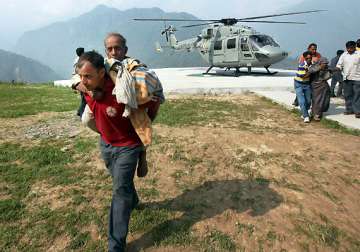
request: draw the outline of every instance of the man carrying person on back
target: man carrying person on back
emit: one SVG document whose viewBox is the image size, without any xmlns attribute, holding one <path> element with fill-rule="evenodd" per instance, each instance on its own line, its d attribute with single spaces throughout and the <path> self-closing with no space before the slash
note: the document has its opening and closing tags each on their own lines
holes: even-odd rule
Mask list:
<svg viewBox="0 0 360 252">
<path fill-rule="evenodd" d="M 78 73 L 81 80 L 81 84 L 85 86 L 88 91 L 93 92 L 101 89 L 101 96 L 95 96 L 91 97 L 88 93 L 84 93 L 87 104 L 93 113 L 94 118 L 97 130 L 100 134 L 100 147 L 103 158 L 113 180 L 113 193 L 109 217 L 109 251 L 124 251 L 126 243 L 126 238 L 128 231 L 128 226 L 132 209 L 136 206 L 138 200 L 133 180 L 138 159 L 143 148 L 141 141 L 131 124 L 130 120 L 122 116 L 124 108 L 124 104 L 119 104 L 111 93 L 115 85 L 106 73 L 104 63 L 104 58 L 98 53 L 93 51 L 86 52 L 79 58 L 78 67 Z"/>
<path fill-rule="evenodd" d="M 135 111 L 132 116 L 130 116 L 131 121 L 144 145 L 148 145 L 151 141 L 151 122 L 155 117 L 161 103 L 163 103 L 165 99 L 164 97 L 161 83 L 154 72 L 147 69 L 145 65 L 140 63 L 139 61 L 126 56 L 128 49 L 126 44 L 126 40 L 120 33 L 109 33 L 104 40 L 105 52 L 107 56 L 105 60 L 105 66 L 108 74 L 116 85 L 117 72 L 114 71 L 119 64 L 123 66 L 130 72 L 135 82 L 137 94 L 139 99 L 142 100 L 140 104 L 147 103 L 145 118 L 144 120 L 144 114 L 136 114 L 140 111 Z M 146 176 L 147 172 L 146 149 L 144 149 L 139 159 L 137 171 L 138 178 Z M 76 89 L 82 92 L 87 92 L 86 88 L 81 84 L 76 86 Z M 153 94 L 150 101 L 148 98 L 150 93 Z M 101 91 L 96 91 L 96 95 L 100 95 Z M 88 112 L 87 107 L 84 112 Z M 140 109 L 144 110 L 144 106 Z M 143 95 L 139 95 L 140 92 Z"/>
<path fill-rule="evenodd" d="M 356 41 L 348 41 L 346 44 L 346 48 L 347 52 L 343 53 L 339 59 L 336 67 L 341 70 L 343 74 L 344 86 L 344 94 L 346 111 L 343 113 L 346 115 L 355 114 L 355 118 L 360 118 L 360 51 L 356 50 Z"/>
<path fill-rule="evenodd" d="M 321 54 L 317 52 L 317 44 L 313 43 L 309 44 L 307 49 L 310 53 L 312 57 L 311 63 L 313 64 L 319 61 L 320 57 L 321 59 Z M 301 63 L 305 62 L 305 59 L 303 55 L 302 54 L 299 58 L 299 64 L 303 64 Z M 293 103 L 291 104 L 294 106 L 299 106 L 299 103 L 296 96 L 295 99 Z"/>
</svg>

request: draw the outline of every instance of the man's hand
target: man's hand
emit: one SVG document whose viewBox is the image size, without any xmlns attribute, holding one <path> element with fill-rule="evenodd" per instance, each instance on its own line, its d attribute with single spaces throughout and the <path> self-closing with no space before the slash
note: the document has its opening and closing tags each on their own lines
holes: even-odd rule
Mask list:
<svg viewBox="0 0 360 252">
<path fill-rule="evenodd" d="M 157 102 L 161 99 L 157 96 L 151 95 L 150 98 L 152 100 L 149 100 L 153 102 Z"/>
<path fill-rule="evenodd" d="M 76 90 L 80 92 L 87 93 L 88 91 L 86 87 L 85 88 L 85 84 L 84 86 L 81 82 L 75 87 Z"/>
</svg>

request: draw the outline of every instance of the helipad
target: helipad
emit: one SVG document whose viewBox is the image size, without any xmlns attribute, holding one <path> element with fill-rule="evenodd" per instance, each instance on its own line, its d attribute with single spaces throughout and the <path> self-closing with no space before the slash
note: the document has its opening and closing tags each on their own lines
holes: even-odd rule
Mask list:
<svg viewBox="0 0 360 252">
<path fill-rule="evenodd" d="M 265 74 L 265 69 L 255 69 L 255 74 L 251 75 L 244 73 L 237 77 L 233 76 L 233 72 L 220 71 L 216 72 L 221 75 L 203 75 L 202 73 L 206 71 L 206 68 L 164 68 L 155 70 L 164 87 L 164 91 L 168 93 L 187 93 L 191 94 L 216 93 L 239 93 L 247 91 L 253 92 L 271 99 L 290 108 L 295 96 L 293 86 L 294 71 L 286 70 L 271 70 L 279 72 L 275 75 L 269 75 Z M 331 100 L 331 105 L 329 110 L 325 115 L 327 119 L 334 120 L 345 126 L 352 128 L 360 129 L 360 119 L 356 119 L 353 115 L 343 115 L 345 108 L 343 99 L 335 98 Z"/>
</svg>

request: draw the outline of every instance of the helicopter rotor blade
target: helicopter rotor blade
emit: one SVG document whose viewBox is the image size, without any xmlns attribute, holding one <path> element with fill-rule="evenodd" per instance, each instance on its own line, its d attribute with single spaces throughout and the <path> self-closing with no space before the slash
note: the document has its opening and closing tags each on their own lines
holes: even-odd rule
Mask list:
<svg viewBox="0 0 360 252">
<path fill-rule="evenodd" d="M 272 17 L 288 16 L 293 15 L 322 12 L 327 11 L 325 10 L 312 10 L 308 11 L 292 12 L 286 13 L 274 14 L 270 15 L 258 16 L 243 18 L 238 19 L 234 18 L 212 19 L 207 20 L 201 19 L 181 19 L 159 18 L 137 18 L 132 20 L 139 21 L 167 21 L 194 22 L 206 22 L 208 23 L 204 23 L 191 25 L 181 26 L 184 27 L 191 27 L 200 26 L 217 23 L 221 23 L 228 26 L 236 24 L 238 22 L 248 22 L 252 20 L 261 19 Z M 266 19 L 264 23 L 275 23 L 277 22 L 275 21 L 266 21 Z M 276 23 L 291 23 L 297 24 L 297 22 L 280 22 L 280 21 Z M 299 24 L 303 24 L 304 23 L 298 22 Z"/>
<path fill-rule="evenodd" d="M 295 15 L 309 13 L 313 13 L 327 11 L 325 10 L 313 10 L 309 11 L 295 12 L 285 13 L 277 14 L 261 16 L 257 16 L 244 18 L 237 19 L 237 21 L 251 20 L 256 19 L 261 19 L 271 17 L 277 17 L 282 16 Z"/>
<path fill-rule="evenodd" d="M 221 23 L 217 21 L 217 22 L 204 23 L 200 24 L 196 24 L 190 25 L 181 26 L 179 27 L 186 28 L 199 26 L 202 26 L 212 24 L 219 23 Z"/>
<path fill-rule="evenodd" d="M 181 21 L 179 22 L 183 21 L 200 22 L 198 21 L 205 22 L 216 22 L 220 20 L 210 20 L 194 19 L 176 19 L 160 18 L 136 18 L 132 20 L 137 21 Z"/>
<path fill-rule="evenodd" d="M 243 23 L 268 23 L 283 24 L 307 24 L 304 22 L 296 22 L 280 21 L 272 21 L 262 20 L 264 21 L 256 20 L 246 20 L 244 21 L 240 21 L 241 23 L 245 22 Z"/>
</svg>

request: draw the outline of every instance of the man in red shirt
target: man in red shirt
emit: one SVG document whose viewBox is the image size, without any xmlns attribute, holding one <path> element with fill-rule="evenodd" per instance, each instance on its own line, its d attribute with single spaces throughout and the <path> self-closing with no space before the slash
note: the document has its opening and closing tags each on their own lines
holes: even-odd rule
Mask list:
<svg viewBox="0 0 360 252">
<path fill-rule="evenodd" d="M 85 99 L 94 117 L 96 128 L 100 134 L 100 146 L 102 157 L 112 177 L 113 185 L 113 192 L 109 218 L 109 251 L 125 251 L 126 239 L 131 212 L 138 202 L 138 197 L 135 188 L 133 180 L 136 167 L 140 154 L 144 148 L 129 119 L 122 116 L 125 106 L 116 102 L 116 97 L 112 95 L 114 84 L 110 78 L 106 73 L 104 63 L 104 58 L 95 51 L 86 52 L 79 58 L 78 65 L 78 71 L 81 81 L 88 91 L 92 91 L 94 95 L 90 97 L 89 93 L 85 93 Z"/>
<path fill-rule="evenodd" d="M 313 64 L 319 61 L 321 57 L 321 54 L 317 52 L 317 44 L 313 43 L 312 43 L 310 44 L 309 44 L 308 48 L 307 48 L 310 53 L 311 53 L 312 57 L 312 64 Z M 299 59 L 299 63 L 303 63 L 305 60 L 302 54 Z"/>
</svg>

